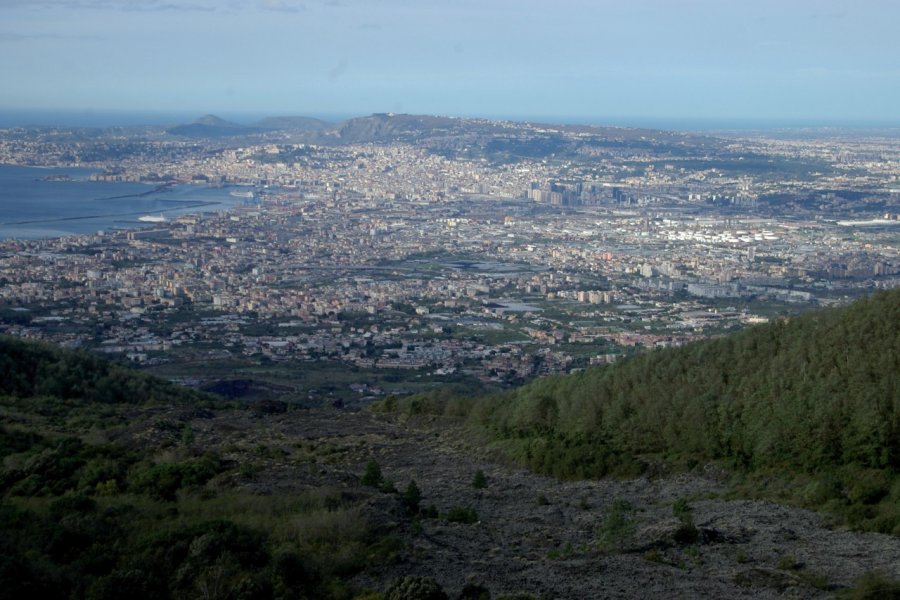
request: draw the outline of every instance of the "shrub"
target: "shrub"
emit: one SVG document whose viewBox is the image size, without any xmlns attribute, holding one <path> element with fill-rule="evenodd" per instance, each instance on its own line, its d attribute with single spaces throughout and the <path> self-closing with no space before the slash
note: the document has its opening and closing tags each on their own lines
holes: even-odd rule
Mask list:
<svg viewBox="0 0 900 600">
<path fill-rule="evenodd" d="M 110 479 L 103 482 L 98 482 L 95 487 L 94 493 L 99 496 L 115 496 L 119 491 L 118 485 L 115 479 Z"/>
<path fill-rule="evenodd" d="M 830 500 L 839 499 L 843 499 L 843 487 L 840 479 L 830 474 L 826 474 L 821 476 L 806 486 L 801 492 L 801 499 L 810 506 L 814 507 L 818 507 L 824 504 Z"/>
<path fill-rule="evenodd" d="M 463 507 L 454 506 L 448 510 L 445 516 L 446 520 L 449 522 L 468 524 L 473 524 L 479 521 L 476 511 L 470 507 L 463 508 Z"/>
<path fill-rule="evenodd" d="M 383 478 L 380 466 L 374 459 L 368 461 L 363 475 L 361 481 L 363 485 L 374 487 L 378 487 L 381 485 Z"/>
<path fill-rule="evenodd" d="M 141 569 L 131 569 L 129 570 L 116 570 L 109 574 L 96 580 L 88 589 L 87 598 L 91 600 L 112 600 L 126 597 L 130 600 L 138 600 L 158 598 L 163 594 L 158 581 Z"/>
<path fill-rule="evenodd" d="M 677 544 L 687 545 L 696 543 L 700 537 L 700 533 L 692 521 L 682 522 L 673 535 L 673 539 Z"/>
<path fill-rule="evenodd" d="M 447 596 L 441 587 L 434 578 L 430 577 L 412 576 L 406 576 L 394 581 L 389 587 L 384 596 L 385 600 L 447 600 Z"/>
<path fill-rule="evenodd" d="M 175 500 L 176 492 L 183 487 L 203 485 L 221 471 L 222 466 L 217 457 L 212 454 L 208 454 L 199 459 L 194 459 L 176 464 L 167 464 L 145 465 L 134 470 L 130 478 L 129 491 L 136 493 L 144 493 L 155 499 L 166 501 Z"/>
<path fill-rule="evenodd" d="M 459 600 L 491 600 L 491 596 L 490 592 L 486 586 L 471 582 L 466 584 L 461 591 L 459 596 Z"/>
<path fill-rule="evenodd" d="M 847 492 L 848 497 L 853 503 L 868 504 L 875 504 L 889 494 L 891 485 L 891 481 L 887 474 L 883 471 L 872 469 L 867 469 L 855 474 Z"/>
<path fill-rule="evenodd" d="M 475 474 L 473 480 L 472 484 L 475 489 L 483 489 L 487 487 L 487 479 L 483 471 L 479 469 Z"/>
<path fill-rule="evenodd" d="M 293 549 L 289 547 L 283 547 L 276 551 L 273 558 L 273 573 L 279 589 L 296 593 L 310 588 L 315 581 L 315 576 L 299 554 Z"/>
<path fill-rule="evenodd" d="M 410 513 L 417 514 L 419 511 L 421 499 L 421 492 L 416 483 L 415 480 L 411 480 L 407 487 L 403 497 L 403 499 Z"/>
<path fill-rule="evenodd" d="M 659 549 L 654 548 L 644 552 L 643 557 L 646 560 L 652 562 L 663 563 L 664 559 L 662 554 Z"/>
<path fill-rule="evenodd" d="M 601 548 L 607 551 L 621 550 L 630 543 L 635 531 L 635 524 L 632 516 L 633 508 L 626 500 L 616 499 L 612 504 L 609 512 L 603 521 L 599 530 L 598 541 Z"/>
<path fill-rule="evenodd" d="M 871 571 L 866 573 L 856 580 L 855 585 L 846 592 L 843 597 L 853 600 L 896 600 L 900 599 L 900 582 L 879 571 Z"/>
<path fill-rule="evenodd" d="M 674 541 L 679 544 L 694 544 L 700 539 L 700 533 L 693 522 L 692 510 L 686 499 L 680 497 L 673 505 L 673 514 L 679 519 L 680 524 L 673 535 Z"/>
<path fill-rule="evenodd" d="M 71 494 L 60 497 L 49 504 L 49 515 L 55 519 L 61 519 L 66 516 L 72 514 L 93 512 L 96 508 L 96 502 L 92 499 L 82 495 Z"/>
<path fill-rule="evenodd" d="M 779 558 L 777 565 L 778 569 L 787 571 L 798 570 L 801 566 L 795 558 L 791 555 L 784 555 Z"/>
<path fill-rule="evenodd" d="M 684 521 L 685 517 L 690 518 L 691 516 L 692 510 L 688 502 L 685 498 L 679 498 L 673 505 L 673 515 Z"/>
</svg>

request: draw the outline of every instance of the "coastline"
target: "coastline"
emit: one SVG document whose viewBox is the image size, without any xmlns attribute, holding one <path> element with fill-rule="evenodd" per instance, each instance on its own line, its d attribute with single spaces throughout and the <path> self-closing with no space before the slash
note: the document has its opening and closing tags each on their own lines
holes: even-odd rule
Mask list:
<svg viewBox="0 0 900 600">
<path fill-rule="evenodd" d="M 146 214 L 146 211 L 135 211 L 131 212 L 97 215 L 88 215 L 69 217 L 63 217 L 51 219 L 11 222 L 0 222 L 0 226 L 27 225 L 45 223 L 51 223 L 69 221 L 87 220 L 103 218 L 103 219 L 117 217 L 122 217 Z M 214 206 L 222 203 L 215 202 L 183 201 L 174 200 L 168 202 L 174 202 L 186 204 L 191 204 L 191 206 L 185 208 L 198 208 L 206 206 Z"/>
<path fill-rule="evenodd" d="M 188 215 L 226 211 L 243 203 L 242 199 L 231 196 L 228 188 L 175 183 L 99 182 L 87 180 L 89 174 L 98 170 L 81 167 L 26 166 L 6 163 L 0 167 L 0 240 L 25 240 L 50 239 L 74 235 L 87 235 L 106 230 L 138 229 L 149 225 L 136 219 L 140 216 L 150 214 L 164 214 L 170 219 Z M 49 181 L 43 178 L 47 172 L 53 170 L 72 174 L 74 179 Z"/>
</svg>

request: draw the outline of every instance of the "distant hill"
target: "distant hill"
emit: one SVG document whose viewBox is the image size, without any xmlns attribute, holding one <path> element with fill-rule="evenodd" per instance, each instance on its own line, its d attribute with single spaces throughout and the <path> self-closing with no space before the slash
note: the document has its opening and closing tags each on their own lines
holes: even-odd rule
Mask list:
<svg viewBox="0 0 900 600">
<path fill-rule="evenodd" d="M 815 312 L 679 348 L 655 351 L 615 364 L 567 376 L 548 377 L 505 394 L 481 398 L 415 397 L 401 401 L 406 410 L 465 415 L 473 426 L 485 432 L 504 453 L 533 469 L 564 478 L 639 474 L 657 463 L 689 465 L 718 460 L 741 473 L 805 474 L 813 480 L 799 494 L 801 501 L 815 507 L 830 502 L 851 522 L 900 535 L 900 289 L 876 294 L 841 309 Z"/>
<path fill-rule="evenodd" d="M 335 124 L 304 116 L 286 116 L 266 118 L 251 125 L 242 125 L 208 115 L 191 123 L 169 128 L 168 133 L 182 137 L 227 140 L 231 138 L 265 138 L 274 133 L 283 134 L 281 139 L 295 143 L 334 145 L 366 143 L 411 143 L 448 157 L 477 158 L 485 157 L 496 161 L 513 161 L 524 158 L 567 157 L 591 156 L 594 148 L 599 148 L 655 154 L 668 159 L 696 155 L 698 150 L 720 149 L 722 142 L 714 138 L 673 132 L 617 127 L 599 127 L 579 125 L 557 125 L 442 116 L 378 113 L 367 116 L 352 118 Z"/>
<path fill-rule="evenodd" d="M 250 125 L 230 122 L 210 114 L 188 124 L 167 129 L 168 134 L 184 138 L 204 139 L 221 145 L 271 143 L 327 145 L 402 143 L 415 145 L 431 153 L 453 159 L 477 160 L 486 159 L 494 163 L 512 163 L 524 160 L 560 159 L 591 162 L 604 153 L 641 156 L 644 163 L 655 168 L 717 169 L 733 175 L 750 173 L 776 176 L 787 172 L 799 178 L 829 170 L 823 161 L 804 158 L 777 158 L 738 150 L 723 139 L 689 133 L 625 127 L 556 124 L 410 114 L 378 113 L 332 123 L 309 117 L 297 116 L 269 117 Z"/>
<path fill-rule="evenodd" d="M 311 132 L 318 132 L 333 127 L 333 124 L 315 118 L 299 116 L 279 116 L 265 118 L 255 124 L 255 127 L 266 130 L 281 130 Z"/>
<path fill-rule="evenodd" d="M 409 141 L 419 140 L 423 138 L 444 136 L 452 134 L 490 133 L 498 129 L 488 122 L 447 117 L 384 113 L 379 113 L 368 116 L 350 119 L 340 123 L 334 132 L 341 141 L 347 143 L 370 142 Z"/>
<path fill-rule="evenodd" d="M 203 138 L 217 138 L 248 135 L 260 133 L 263 128 L 247 126 L 225 120 L 213 115 L 206 115 L 189 124 L 178 125 L 167 130 L 170 134 L 182 137 Z"/>
<path fill-rule="evenodd" d="M 297 116 L 267 117 L 250 126 L 227 121 L 213 115 L 206 115 L 189 124 L 174 126 L 167 131 L 171 134 L 187 137 L 207 137 L 212 138 L 258 134 L 266 132 L 279 131 L 307 134 L 310 141 L 349 143 L 359 143 L 421 140 L 425 138 L 477 130 L 485 132 L 482 121 L 476 126 L 474 121 L 444 117 L 383 114 L 375 114 L 370 116 L 354 118 L 336 124 L 309 117 Z"/>
</svg>

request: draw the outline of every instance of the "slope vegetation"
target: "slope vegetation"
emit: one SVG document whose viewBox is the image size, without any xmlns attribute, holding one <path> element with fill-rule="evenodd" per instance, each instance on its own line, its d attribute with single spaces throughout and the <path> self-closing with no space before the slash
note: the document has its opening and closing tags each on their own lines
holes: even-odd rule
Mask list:
<svg viewBox="0 0 900 600">
<path fill-rule="evenodd" d="M 169 404 L 200 400 L 201 396 L 193 392 L 170 383 L 126 368 L 104 360 L 86 352 L 67 351 L 50 345 L 24 341 L 8 337 L 0 337 L 0 396 L 11 396 L 23 401 L 34 398 L 38 399 L 88 403 Z"/>
<path fill-rule="evenodd" d="M 28 597 L 67 598 L 307 598 L 348 598 L 347 578 L 390 555 L 391 539 L 373 534 L 361 511 L 361 500 L 335 487 L 293 484 L 289 493 L 255 493 L 252 487 L 259 464 L 284 463 L 284 454 L 259 443 L 257 418 L 245 410 L 229 409 L 223 402 L 82 353 L 9 338 L 0 338 L 0 532 L 0 600 Z M 213 426 L 218 409 L 226 414 L 221 432 Z M 244 422 L 244 431 L 235 434 L 233 421 Z M 251 431 L 254 443 L 242 443 Z"/>
<path fill-rule="evenodd" d="M 799 477 L 805 485 L 801 495 L 806 504 L 839 509 L 849 521 L 864 527 L 900 533 L 900 477 L 900 289 L 875 295 L 840 310 L 822 311 L 681 348 L 651 352 L 622 363 L 569 376 L 550 377 L 503 395 L 474 399 L 422 397 L 405 400 L 407 410 L 466 415 L 472 425 L 485 431 L 508 456 L 538 471 L 565 478 L 639 474 L 654 464 L 689 466 L 716 461 L 744 474 L 776 473 L 781 477 Z"/>
</svg>

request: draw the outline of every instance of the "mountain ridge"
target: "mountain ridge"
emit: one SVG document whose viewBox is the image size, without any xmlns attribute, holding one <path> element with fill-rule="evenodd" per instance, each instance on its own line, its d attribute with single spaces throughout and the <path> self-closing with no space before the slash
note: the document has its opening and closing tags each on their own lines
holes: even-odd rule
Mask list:
<svg viewBox="0 0 900 600">
<path fill-rule="evenodd" d="M 470 146 L 490 149 L 493 154 L 504 155 L 508 158 L 541 156 L 558 152 L 575 155 L 584 144 L 619 147 L 653 148 L 670 154 L 683 152 L 686 147 L 712 147 L 721 143 L 715 138 L 685 133 L 639 128 L 608 126 L 549 124 L 524 121 L 496 120 L 479 118 L 387 113 L 375 113 L 370 115 L 349 118 L 337 123 L 331 123 L 310 117 L 300 116 L 267 117 L 249 125 L 237 124 L 209 114 L 189 124 L 177 125 L 166 130 L 169 134 L 181 137 L 218 139 L 241 138 L 265 140 L 274 135 L 288 136 L 294 142 L 321 144 L 386 143 L 396 142 L 420 144 L 427 148 L 444 153 L 457 153 Z"/>
</svg>

